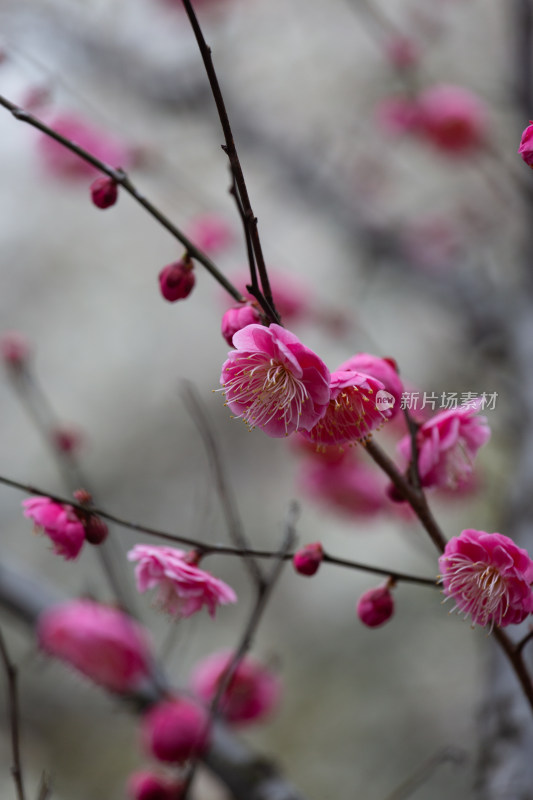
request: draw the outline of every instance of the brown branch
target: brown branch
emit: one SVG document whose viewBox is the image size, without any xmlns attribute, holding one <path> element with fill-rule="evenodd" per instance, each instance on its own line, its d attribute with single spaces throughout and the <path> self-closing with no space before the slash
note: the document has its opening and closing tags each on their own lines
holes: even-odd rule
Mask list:
<svg viewBox="0 0 533 800">
<path fill-rule="evenodd" d="M 204 557 L 211 555 L 224 555 L 242 557 L 249 556 L 253 558 L 279 559 L 278 551 L 243 549 L 229 546 L 217 545 L 170 533 L 126 520 L 99 507 L 92 505 L 90 511 L 96 515 L 121 527 L 139 532 L 179 544 L 183 544 L 195 549 Z M 360 562 L 339 558 L 324 552 L 323 561 L 330 564 L 393 578 L 397 582 L 406 582 L 420 585 L 436 587 L 435 579 L 420 577 L 397 571 L 365 564 Z M 69 505 L 82 512 L 86 512 L 86 507 L 73 500 L 48 492 L 36 487 L 13 480 L 0 475 L 0 483 L 32 495 L 46 496 L 55 502 Z M 294 553 L 290 552 L 283 556 L 284 561 L 292 560 Z"/>
<path fill-rule="evenodd" d="M 9 715 L 10 721 L 12 758 L 12 765 L 11 770 L 16 789 L 18 800 L 25 800 L 25 795 L 20 751 L 20 735 L 17 680 L 17 671 L 9 656 L 2 633 L 0 630 L 0 655 L 4 668 L 7 679 Z"/>
<path fill-rule="evenodd" d="M 272 294 L 258 231 L 257 220 L 252 209 L 245 180 L 236 147 L 227 111 L 213 62 L 210 48 L 207 44 L 190 0 L 182 0 L 186 12 L 198 44 L 219 117 L 225 141 L 223 149 L 228 157 L 245 220 L 252 245 L 264 297 L 274 314 L 271 318 L 273 322 L 279 323 L 280 317 L 276 310 Z"/>
<path fill-rule="evenodd" d="M 138 190 L 125 171 L 120 168 L 113 168 L 59 133 L 36 117 L 0 95 L 0 105 L 7 109 L 17 120 L 28 124 L 37 129 L 57 142 L 106 175 L 119 185 L 131 196 L 175 238 L 183 245 L 189 255 L 204 266 L 207 270 L 230 295 L 239 302 L 245 301 L 238 289 L 223 275 L 207 255 L 192 243 L 185 234 L 148 199 Z"/>
</svg>

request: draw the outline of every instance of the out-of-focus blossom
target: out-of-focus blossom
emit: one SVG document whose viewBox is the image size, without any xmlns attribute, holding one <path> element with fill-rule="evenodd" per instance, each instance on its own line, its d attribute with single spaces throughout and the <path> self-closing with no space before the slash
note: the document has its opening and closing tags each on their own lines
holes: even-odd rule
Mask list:
<svg viewBox="0 0 533 800">
<path fill-rule="evenodd" d="M 388 584 L 365 591 L 357 603 L 357 614 L 362 623 L 368 627 L 372 628 L 381 626 L 391 618 L 394 612 L 394 599 Z"/>
<path fill-rule="evenodd" d="M 232 588 L 206 571 L 201 569 L 194 563 L 196 555 L 177 549 L 163 546 L 137 545 L 128 553 L 128 560 L 138 562 L 135 570 L 138 590 L 142 593 L 156 587 L 158 591 L 157 599 L 160 606 L 170 613 L 182 618 L 189 617 L 206 606 L 210 615 L 214 617 L 218 605 L 224 605 L 236 602 L 238 598 Z"/>
<path fill-rule="evenodd" d="M 136 161 L 136 150 L 121 141 L 116 137 L 95 127 L 74 113 L 62 113 L 46 121 L 49 126 L 64 137 L 112 167 L 128 168 Z M 96 168 L 55 140 L 42 133 L 38 141 L 39 151 L 46 166 L 55 176 L 62 178 L 77 178 L 95 175 Z"/>
<path fill-rule="evenodd" d="M 522 135 L 518 152 L 527 165 L 533 168 L 533 121 L 530 121 L 530 123 L 523 132 Z"/>
<path fill-rule="evenodd" d="M 224 691 L 219 707 L 227 721 L 234 724 L 243 724 L 261 721 L 275 709 L 279 702 L 281 690 L 281 682 L 275 674 L 250 656 L 245 656 L 240 662 L 231 680 L 229 688 Z M 218 688 L 234 655 L 230 650 L 212 654 L 195 666 L 190 681 L 190 686 L 195 695 L 208 705 L 217 694 Z"/>
<path fill-rule="evenodd" d="M 419 112 L 419 132 L 439 150 L 450 155 L 466 155 L 482 147 L 486 139 L 488 124 L 488 116 L 486 107 L 480 98 L 468 90 L 459 86 L 440 84 L 425 89 L 418 97 L 417 104 Z"/>
<path fill-rule="evenodd" d="M 46 497 L 35 496 L 23 501 L 24 515 L 33 521 L 36 528 L 41 529 L 50 539 L 54 546 L 54 552 L 62 556 L 67 560 L 74 559 L 79 555 L 85 540 L 85 533 L 84 526 L 72 506 L 57 503 Z"/>
<path fill-rule="evenodd" d="M 402 71 L 411 69 L 418 66 L 420 59 L 420 49 L 414 40 L 406 36 L 398 35 L 390 38 L 386 43 L 385 53 L 390 63 L 394 68 Z"/>
<path fill-rule="evenodd" d="M 287 324 L 315 318 L 314 300 L 307 284 L 293 276 L 268 268 L 268 276 L 274 302 L 283 322 Z M 255 302 L 255 299 L 247 291 L 246 286 L 250 284 L 250 274 L 241 272 L 230 277 L 232 282 L 244 296 Z"/>
<path fill-rule="evenodd" d="M 379 102 L 374 111 L 375 120 L 380 129 L 386 134 L 393 137 L 417 132 L 420 124 L 420 117 L 418 105 L 416 101 L 408 97 L 400 96 L 386 98 Z"/>
<path fill-rule="evenodd" d="M 39 617 L 37 633 L 40 646 L 47 653 L 70 665 L 97 684 L 115 692 L 123 693 L 136 689 L 150 673 L 151 656 L 148 634 L 140 625 L 120 610 L 88 600 L 76 600 L 63 605 L 51 607 Z"/>
<path fill-rule="evenodd" d="M 350 517 L 369 517 L 386 509 L 390 504 L 385 494 L 386 482 L 380 473 L 360 463 L 357 459 L 347 458 L 335 463 L 322 462 L 318 460 L 308 460 L 301 465 L 298 477 L 298 485 L 302 492 L 311 500 Z"/>
<path fill-rule="evenodd" d="M 282 437 L 300 430 L 310 430 L 325 413 L 330 397 L 329 382 L 330 374 L 326 366 L 315 353 L 303 345 L 297 337 L 286 329 L 274 324 L 269 327 L 253 324 L 238 331 L 233 338 L 233 345 L 236 349 L 230 352 L 222 370 L 221 381 L 229 408 L 237 416 L 242 418 L 251 427 L 259 427 L 272 437 Z"/>
<path fill-rule="evenodd" d="M 26 364 L 30 355 L 31 348 L 29 343 L 25 336 L 17 331 L 5 331 L 0 337 L 0 355 L 6 366 L 19 369 Z"/>
<path fill-rule="evenodd" d="M 393 397 L 388 399 L 382 395 L 382 402 L 385 407 L 390 409 L 389 421 L 400 411 L 401 399 L 404 388 L 398 373 L 397 363 L 392 358 L 382 358 L 366 353 L 358 353 L 350 358 L 338 367 L 338 371 L 352 371 L 367 374 L 383 384 L 384 390 Z"/>
<path fill-rule="evenodd" d="M 221 330 L 223 336 L 229 345 L 232 346 L 233 335 L 238 331 L 247 326 L 253 324 L 258 324 L 260 321 L 260 314 L 256 307 L 248 303 L 230 308 L 226 311 L 222 317 Z"/>
<path fill-rule="evenodd" d="M 477 416 L 480 406 L 480 401 L 474 403 L 438 413 L 419 428 L 416 439 L 418 450 L 418 468 L 422 486 L 427 487 L 435 486 L 453 488 L 467 482 L 472 473 L 474 459 L 480 447 L 490 439 L 490 430 L 485 417 Z M 412 458 L 411 439 L 409 434 L 398 443 L 398 450 L 407 462 Z"/>
<path fill-rule="evenodd" d="M 90 191 L 93 204 L 100 209 L 106 209 L 114 205 L 118 198 L 118 186 L 116 182 L 107 176 L 98 178 L 91 184 Z"/>
<path fill-rule="evenodd" d="M 194 287 L 195 281 L 194 265 L 191 259 L 185 257 L 180 260 L 172 263 L 164 267 L 159 274 L 159 281 L 161 294 L 168 302 L 174 302 L 178 300 L 187 298 Z"/>
<path fill-rule="evenodd" d="M 162 777 L 151 771 L 144 770 L 132 773 L 128 781 L 127 790 L 129 800 L 178 800 L 182 797 L 183 785 L 181 782 L 172 781 L 166 778 Z"/>
<path fill-rule="evenodd" d="M 316 542 L 307 545 L 297 551 L 293 557 L 293 565 L 295 570 L 300 574 L 307 576 L 311 576 L 316 574 L 323 559 L 323 549 L 320 542 Z"/>
<path fill-rule="evenodd" d="M 444 593 L 455 601 L 455 607 L 471 618 L 473 624 L 505 626 L 522 622 L 533 610 L 533 592 L 531 586 L 533 579 L 533 562 L 526 550 L 520 548 L 508 537 L 499 533 L 490 533 L 468 528 L 449 541 L 439 562 Z"/>
<path fill-rule="evenodd" d="M 211 255 L 216 255 L 224 251 L 233 243 L 234 237 L 233 231 L 230 225 L 219 215 L 212 213 L 207 213 L 198 216 L 190 221 L 186 229 L 186 235 L 199 249 Z"/>
<path fill-rule="evenodd" d="M 191 758 L 201 756 L 207 748 L 209 741 L 209 719 L 207 711 L 197 703 L 187 697 L 178 697 L 162 702 L 153 707 L 142 719 L 142 737 L 144 745 L 147 751 L 160 761 L 180 764 Z"/>
<path fill-rule="evenodd" d="M 383 383 L 366 374 L 347 370 L 338 370 L 331 374 L 330 386 L 331 396 L 325 415 L 307 432 L 302 434 L 318 445 L 337 445 L 364 440 L 374 430 L 390 417 L 394 399 L 387 400 Z M 378 408 L 380 396 L 381 392 L 386 402 L 382 409 Z"/>
<path fill-rule="evenodd" d="M 83 434 L 77 428 L 64 425 L 54 427 L 50 433 L 52 443 L 57 450 L 63 453 L 73 454 L 78 451 L 83 443 Z"/>
</svg>

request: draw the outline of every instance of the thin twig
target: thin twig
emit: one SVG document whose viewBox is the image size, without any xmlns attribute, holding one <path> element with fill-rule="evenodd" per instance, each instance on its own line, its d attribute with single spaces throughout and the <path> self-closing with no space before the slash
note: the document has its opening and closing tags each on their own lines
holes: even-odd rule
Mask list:
<svg viewBox="0 0 533 800">
<path fill-rule="evenodd" d="M 40 783 L 37 798 L 37 800 L 46 800 L 51 796 L 52 792 L 51 778 L 47 774 L 43 772 Z"/>
<path fill-rule="evenodd" d="M 295 524 L 299 511 L 297 504 L 293 502 L 289 509 L 284 527 L 282 543 L 276 555 L 277 560 L 265 582 L 258 586 L 256 600 L 238 644 L 228 665 L 218 684 L 216 692 L 210 704 L 208 725 L 211 727 L 212 722 L 217 716 L 225 693 L 231 691 L 231 684 L 244 657 L 251 648 L 259 623 L 283 568 L 285 558 L 296 540 Z M 198 762 L 194 760 L 189 769 L 184 784 L 181 800 L 185 800 L 193 782 Z"/>
<path fill-rule="evenodd" d="M 25 800 L 25 795 L 20 750 L 19 712 L 18 705 L 17 671 L 9 656 L 2 633 L 0 630 L 0 655 L 6 675 L 8 688 L 8 700 L 11 735 L 12 763 L 11 770 L 16 789 L 18 800 Z"/>
<path fill-rule="evenodd" d="M 179 544 L 188 546 L 200 552 L 203 558 L 209 555 L 224 555 L 241 557 L 248 556 L 255 558 L 274 559 L 280 558 L 277 551 L 245 549 L 221 545 L 217 545 L 170 533 L 126 520 L 96 506 L 91 506 L 91 512 L 98 516 L 119 526 Z M 377 567 L 359 562 L 336 557 L 324 552 L 323 561 L 330 564 L 384 576 L 389 576 L 398 582 L 405 582 L 432 587 L 436 586 L 435 579 L 416 576 L 386 568 Z M 46 496 L 55 502 L 69 505 L 82 512 L 86 512 L 86 507 L 74 501 L 43 490 L 39 488 L 0 476 L 0 483 L 32 495 Z M 282 556 L 285 561 L 291 560 L 295 556 L 291 551 Z"/>
<path fill-rule="evenodd" d="M 238 290 L 220 271 L 208 256 L 202 251 L 144 195 L 140 193 L 125 171 L 120 168 L 114 168 L 99 159 L 75 143 L 71 141 L 33 115 L 13 103 L 0 94 L 0 105 L 7 109 L 18 120 L 34 127 L 60 144 L 106 175 L 119 185 L 129 194 L 176 239 L 184 246 L 189 256 L 201 263 L 226 291 L 240 303 L 246 300 Z"/>
<path fill-rule="evenodd" d="M 431 778 L 438 767 L 448 762 L 458 765 L 463 764 L 466 758 L 466 754 L 463 750 L 452 747 L 448 747 L 436 753 L 416 769 L 413 774 L 394 790 L 391 794 L 387 796 L 386 800 L 404 800 L 409 797 L 424 783 Z"/>
<path fill-rule="evenodd" d="M 232 488 L 226 476 L 218 446 L 199 393 L 191 382 L 184 381 L 182 385 L 182 395 L 186 406 L 195 424 L 204 444 L 210 467 L 213 473 L 215 486 L 221 503 L 226 522 L 229 537 L 243 553 L 244 562 L 254 583 L 260 591 L 264 585 L 265 579 L 260 567 L 249 553 L 250 545 L 247 539 Z"/>
<path fill-rule="evenodd" d="M 258 232 L 257 221 L 252 209 L 232 130 L 212 58 L 210 49 L 206 42 L 190 0 L 182 0 L 186 12 L 198 44 L 206 72 L 215 102 L 224 135 L 225 143 L 223 150 L 227 154 L 238 194 L 251 240 L 256 263 L 260 278 L 263 295 L 274 314 L 271 318 L 273 322 L 279 323 L 280 319 L 275 307 Z"/>
</svg>

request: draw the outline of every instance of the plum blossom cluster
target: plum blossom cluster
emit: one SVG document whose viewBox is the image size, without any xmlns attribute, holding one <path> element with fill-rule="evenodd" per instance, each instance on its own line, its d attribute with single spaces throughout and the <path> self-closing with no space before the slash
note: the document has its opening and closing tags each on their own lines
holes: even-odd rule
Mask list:
<svg viewBox="0 0 533 800">
<path fill-rule="evenodd" d="M 275 323 L 268 328 L 257 324 L 250 324 L 235 333 L 232 341 L 234 350 L 230 352 L 222 370 L 221 381 L 227 404 L 234 415 L 243 419 L 251 428 L 258 427 L 272 437 L 284 437 L 299 431 L 317 446 L 342 445 L 364 440 L 394 414 L 395 398 L 382 381 L 363 371 L 351 360 L 332 373 L 318 356 L 308 348 L 292 333 Z"/>
<path fill-rule="evenodd" d="M 439 561 L 443 590 L 446 596 L 455 600 L 455 607 L 467 617 L 471 616 L 472 624 L 504 627 L 522 622 L 533 612 L 533 562 L 526 550 L 519 547 L 508 537 L 499 533 L 489 533 L 480 530 L 466 529 L 448 542 Z"/>
</svg>

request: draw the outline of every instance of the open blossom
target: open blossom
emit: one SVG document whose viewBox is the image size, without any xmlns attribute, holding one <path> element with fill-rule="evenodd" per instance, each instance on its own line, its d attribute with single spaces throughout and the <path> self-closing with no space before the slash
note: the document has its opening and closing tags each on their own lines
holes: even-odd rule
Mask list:
<svg viewBox="0 0 533 800">
<path fill-rule="evenodd" d="M 402 381 L 399 376 L 396 362 L 391 358 L 383 358 L 375 356 L 371 354 L 361 352 L 353 356 L 344 362 L 338 367 L 338 371 L 352 371 L 366 374 L 379 381 L 383 384 L 385 391 L 392 395 L 387 404 L 390 408 L 390 412 L 389 419 L 392 419 L 400 411 L 401 403 L 401 398 L 404 388 Z"/>
<path fill-rule="evenodd" d="M 467 482 L 472 474 L 474 457 L 481 446 L 490 439 L 490 430 L 485 417 L 477 416 L 480 406 L 478 401 L 468 405 L 463 405 L 458 408 L 440 412 L 423 424 L 417 432 L 418 466 L 422 486 L 427 487 L 433 486 L 454 488 Z M 411 458 L 411 440 L 409 434 L 398 443 L 398 450 L 407 461 Z"/>
<path fill-rule="evenodd" d="M 49 120 L 48 125 L 63 136 L 86 150 L 97 158 L 113 167 L 129 168 L 135 161 L 135 150 L 112 135 L 98 129 L 74 113 L 61 113 Z M 59 143 L 43 133 L 39 140 L 39 150 L 47 168 L 58 177 L 74 178 L 92 176 L 98 171 L 93 166 Z"/>
<path fill-rule="evenodd" d="M 231 723 L 242 724 L 260 720 L 272 712 L 279 702 L 281 690 L 280 681 L 275 674 L 250 656 L 245 656 L 240 662 L 228 688 L 225 691 L 221 699 L 220 708 L 226 720 Z M 223 651 L 212 654 L 195 666 L 191 677 L 190 686 L 195 695 L 207 704 L 211 702 L 217 693 L 220 682 L 234 655 L 231 651 Z"/>
<path fill-rule="evenodd" d="M 41 529 L 53 542 L 55 552 L 67 560 L 74 559 L 79 555 L 85 540 L 85 530 L 73 507 L 55 502 L 49 498 L 37 496 L 29 498 L 21 503 L 24 507 L 24 516 L 33 520 L 36 528 Z"/>
<path fill-rule="evenodd" d="M 533 121 L 530 121 L 530 123 L 523 132 L 522 135 L 520 144 L 518 152 L 527 165 L 533 168 Z"/>
<path fill-rule="evenodd" d="M 329 385 L 330 374 L 326 366 L 315 353 L 303 345 L 295 335 L 275 323 L 268 328 L 257 324 L 252 324 L 238 331 L 233 338 L 234 351 L 230 352 L 222 368 L 221 383 L 224 388 L 227 404 L 235 415 L 242 418 L 251 427 L 259 427 L 272 437 L 282 437 L 300 430 L 310 430 L 326 412 L 330 396 Z"/>
<path fill-rule="evenodd" d="M 139 686 L 143 679 L 149 675 L 151 658 L 148 634 L 141 626 L 122 611 L 88 600 L 75 600 L 59 606 L 52 607 L 40 615 L 38 622 L 37 633 L 40 646 L 47 653 L 70 665 L 99 685 L 116 692 L 127 692 Z"/>
<path fill-rule="evenodd" d="M 209 717 L 207 711 L 197 703 L 186 697 L 176 697 L 164 701 L 151 708 L 143 718 L 141 732 L 144 745 L 147 751 L 157 759 L 164 762 L 181 764 L 191 758 L 201 756 L 207 748 L 210 736 Z"/>
<path fill-rule="evenodd" d="M 442 84 L 427 88 L 418 97 L 417 103 L 419 114 L 419 132 L 438 149 L 445 153 L 456 155 L 468 154 L 482 146 L 486 137 L 488 125 L 487 110 L 480 98 L 465 88 L 459 86 Z"/>
<path fill-rule="evenodd" d="M 135 568 L 138 590 L 142 593 L 153 588 L 158 588 L 158 603 L 170 613 L 182 618 L 189 617 L 206 606 L 210 615 L 214 617 L 217 606 L 236 602 L 237 596 L 231 587 L 195 565 L 193 556 L 181 550 L 164 546 L 136 545 L 128 554 L 128 560 L 139 562 Z"/>
<path fill-rule="evenodd" d="M 302 434 L 318 445 L 342 444 L 364 440 L 374 430 L 391 416 L 391 404 L 387 401 L 382 411 L 379 407 L 379 392 L 385 392 L 383 383 L 366 374 L 345 370 L 338 370 L 331 374 L 330 387 L 330 399 L 326 412 L 313 428 Z"/>
<path fill-rule="evenodd" d="M 439 562 L 444 593 L 455 601 L 455 606 L 467 616 L 471 616 L 473 624 L 505 626 L 522 622 L 533 610 L 533 593 L 531 586 L 533 579 L 533 562 L 526 551 L 518 546 L 508 537 L 499 533 L 490 533 L 468 528 L 449 541 Z"/>
</svg>

